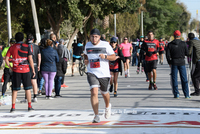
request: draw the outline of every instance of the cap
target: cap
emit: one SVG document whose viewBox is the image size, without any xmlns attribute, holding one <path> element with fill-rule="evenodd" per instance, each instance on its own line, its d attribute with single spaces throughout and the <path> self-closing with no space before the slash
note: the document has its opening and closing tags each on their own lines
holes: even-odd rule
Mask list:
<svg viewBox="0 0 200 134">
<path fill-rule="evenodd" d="M 163 37 L 159 38 L 162 39 L 162 38 Z"/>
<path fill-rule="evenodd" d="M 11 38 L 10 41 L 10 43 L 16 43 L 16 40 L 13 38 Z"/>
<path fill-rule="evenodd" d="M 144 36 L 140 36 L 140 38 L 144 38 Z"/>
<path fill-rule="evenodd" d="M 174 33 L 175 36 L 181 36 L 181 32 L 178 30 L 177 29 Z"/>
<path fill-rule="evenodd" d="M 115 37 L 114 38 L 113 36 L 110 40 L 110 42 L 115 42 L 116 44 L 117 40 Z"/>
<path fill-rule="evenodd" d="M 99 30 L 95 28 L 96 29 L 92 29 L 90 33 L 90 35 L 101 35 Z"/>
</svg>

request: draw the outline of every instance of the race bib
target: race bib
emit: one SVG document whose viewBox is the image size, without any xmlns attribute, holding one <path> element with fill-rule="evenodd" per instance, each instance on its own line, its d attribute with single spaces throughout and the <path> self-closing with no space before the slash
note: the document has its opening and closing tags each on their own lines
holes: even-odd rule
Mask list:
<svg viewBox="0 0 200 134">
<path fill-rule="evenodd" d="M 154 48 L 148 48 L 148 52 L 154 52 Z"/>
<path fill-rule="evenodd" d="M 91 59 L 90 62 L 90 68 L 100 68 L 100 59 Z"/>
</svg>

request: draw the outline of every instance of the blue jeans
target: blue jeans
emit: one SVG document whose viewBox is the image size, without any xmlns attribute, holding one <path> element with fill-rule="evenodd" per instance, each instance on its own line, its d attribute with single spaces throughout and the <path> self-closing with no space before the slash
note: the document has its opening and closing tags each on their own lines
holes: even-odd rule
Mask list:
<svg viewBox="0 0 200 134">
<path fill-rule="evenodd" d="M 183 92 L 185 97 L 189 97 L 189 90 L 188 86 L 187 75 L 185 65 L 183 66 L 179 66 L 173 65 L 172 64 L 171 69 L 172 85 L 174 97 L 177 97 L 177 94 L 179 94 L 178 87 L 177 77 L 178 71 L 179 71 L 181 82 Z"/>
<path fill-rule="evenodd" d="M 41 91 L 44 83 L 44 78 L 42 77 L 39 81 L 39 85 L 38 83 L 39 87 L 39 91 Z"/>
<path fill-rule="evenodd" d="M 61 85 L 63 77 L 61 76 L 55 76 L 55 90 L 56 96 L 59 96 L 60 94 Z"/>
<path fill-rule="evenodd" d="M 138 60 L 136 52 L 134 52 L 132 56 L 132 66 L 134 66 L 134 62 L 136 67 L 138 64 Z"/>
</svg>

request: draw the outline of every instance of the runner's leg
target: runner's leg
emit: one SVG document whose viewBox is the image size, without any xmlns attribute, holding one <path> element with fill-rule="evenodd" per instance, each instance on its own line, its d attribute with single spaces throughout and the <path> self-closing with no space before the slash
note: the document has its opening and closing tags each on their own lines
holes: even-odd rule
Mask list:
<svg viewBox="0 0 200 134">
<path fill-rule="evenodd" d="M 118 77 L 119 72 L 115 72 L 114 75 L 114 91 L 117 91 L 118 85 L 118 81 L 117 83 Z"/>
<path fill-rule="evenodd" d="M 98 98 L 98 87 L 95 87 L 91 89 L 91 103 L 93 110 L 96 116 L 97 114 L 98 116 L 98 107 L 99 103 Z"/>
</svg>

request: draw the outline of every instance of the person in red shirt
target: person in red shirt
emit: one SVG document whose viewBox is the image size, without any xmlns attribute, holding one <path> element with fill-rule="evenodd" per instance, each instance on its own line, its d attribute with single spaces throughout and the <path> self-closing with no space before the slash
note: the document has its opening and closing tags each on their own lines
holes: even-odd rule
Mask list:
<svg viewBox="0 0 200 134">
<path fill-rule="evenodd" d="M 156 71 L 158 59 L 157 56 L 158 56 L 159 42 L 158 40 L 154 39 L 154 33 L 151 31 L 149 31 L 148 34 L 148 40 L 145 40 L 143 44 L 141 49 L 145 52 L 144 55 L 145 53 L 146 69 L 147 73 L 148 71 L 149 84 L 149 88 L 147 89 L 152 90 L 152 87 L 154 87 L 154 90 L 157 90 L 156 81 Z M 152 71 L 153 73 L 153 83 L 152 80 Z"/>
<path fill-rule="evenodd" d="M 159 43 L 160 48 L 159 51 L 159 56 L 160 64 L 163 65 L 163 56 L 165 48 L 165 44 L 162 38 L 160 38 Z"/>
<path fill-rule="evenodd" d="M 20 90 L 22 81 L 24 89 L 25 90 L 28 102 L 28 111 L 30 111 L 34 110 L 31 105 L 31 93 L 30 89 L 32 89 L 31 78 L 29 71 L 30 73 L 29 63 L 30 65 L 32 70 L 33 76 L 34 78 L 35 74 L 34 66 L 33 62 L 31 49 L 29 45 L 23 43 L 24 36 L 23 33 L 19 32 L 14 36 L 17 43 L 16 43 L 12 46 L 9 49 L 6 55 L 5 61 L 6 63 L 13 73 L 12 84 L 12 107 L 10 111 L 11 113 L 15 111 L 15 103 L 17 96 L 17 92 Z M 9 61 L 9 57 L 12 56 L 12 59 L 13 67 L 10 66 Z"/>
</svg>

